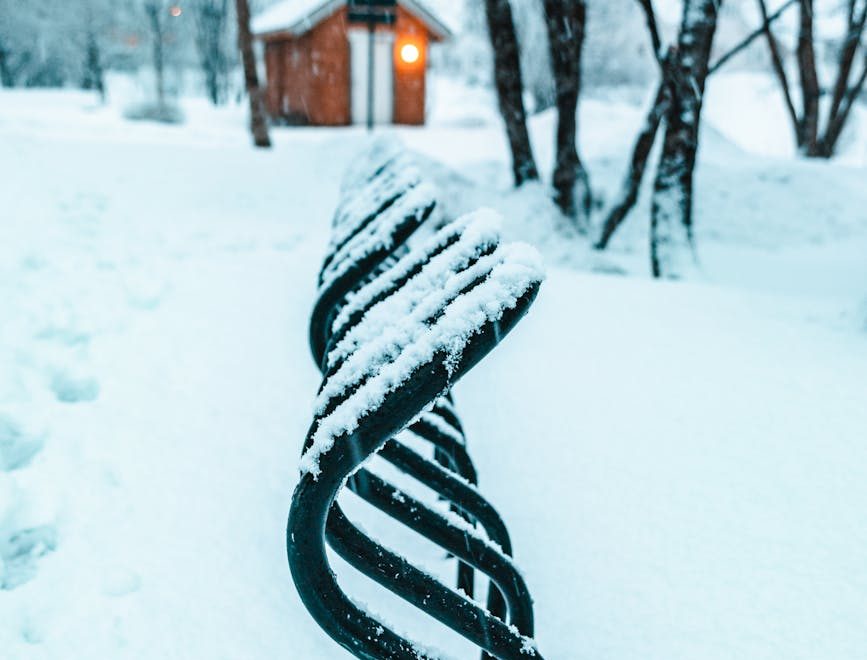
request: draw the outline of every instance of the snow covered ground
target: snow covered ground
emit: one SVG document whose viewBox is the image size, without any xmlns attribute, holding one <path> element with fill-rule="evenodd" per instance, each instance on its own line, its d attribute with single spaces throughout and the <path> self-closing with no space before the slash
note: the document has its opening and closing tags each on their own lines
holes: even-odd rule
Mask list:
<svg viewBox="0 0 867 660">
<path fill-rule="evenodd" d="M 505 212 L 511 234 L 537 243 L 549 259 L 549 275 L 535 308 L 512 335 L 458 386 L 455 394 L 486 495 L 498 507 L 512 532 L 517 560 L 535 597 L 539 648 L 547 658 L 862 659 L 867 642 L 867 531 L 867 405 L 867 188 L 858 138 L 840 164 L 798 162 L 775 150 L 786 127 L 767 122 L 762 137 L 723 109 L 733 90 L 750 89 L 755 107 L 764 105 L 752 81 L 721 77 L 710 86 L 698 184 L 697 226 L 704 280 L 677 285 L 647 279 L 646 199 L 604 256 L 549 233 L 558 222 L 540 189 L 509 192 L 504 140 L 488 96 L 439 84 L 429 128 L 395 130 L 410 146 L 453 169 L 434 167 L 447 206 L 454 210 L 486 204 Z M 216 112 L 189 101 L 186 126 L 170 127 L 125 122 L 117 105 L 97 109 L 89 97 L 69 92 L 2 92 L 0 107 L 0 656 L 14 660 L 97 658 L 345 658 L 315 625 L 295 595 L 284 556 L 285 519 L 319 377 L 306 348 L 306 325 L 342 171 L 367 138 L 360 130 L 278 130 L 272 153 L 252 152 L 239 107 Z M 615 190 L 640 112 L 640 94 L 591 98 L 582 107 L 582 146 L 597 184 L 608 196 Z M 469 657 L 464 644 L 338 565 L 348 590 L 419 639 L 457 657 Z M 550 170 L 553 116 L 542 114 L 531 125 L 541 166 Z M 454 567 L 439 552 L 396 534 L 426 568 L 450 576 Z M 377 535 L 385 521 L 350 500 L 349 508 Z"/>
</svg>

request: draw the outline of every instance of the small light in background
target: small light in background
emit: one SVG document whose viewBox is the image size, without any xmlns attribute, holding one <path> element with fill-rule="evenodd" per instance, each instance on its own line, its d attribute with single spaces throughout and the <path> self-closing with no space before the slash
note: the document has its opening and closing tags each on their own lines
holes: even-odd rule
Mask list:
<svg viewBox="0 0 867 660">
<path fill-rule="evenodd" d="M 172 17 L 179 17 L 182 15 L 183 11 L 181 7 L 177 5 L 175 5 L 170 7 L 169 12 Z"/>
<path fill-rule="evenodd" d="M 420 59 L 420 52 L 418 46 L 412 43 L 405 43 L 400 49 L 400 56 L 403 61 L 408 64 L 414 64 Z"/>
</svg>

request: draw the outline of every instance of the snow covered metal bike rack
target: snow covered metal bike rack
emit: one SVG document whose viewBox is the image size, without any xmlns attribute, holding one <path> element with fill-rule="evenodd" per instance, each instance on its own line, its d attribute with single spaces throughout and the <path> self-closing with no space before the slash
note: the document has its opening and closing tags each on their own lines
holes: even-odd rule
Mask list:
<svg viewBox="0 0 867 660">
<path fill-rule="evenodd" d="M 434 229 L 435 194 L 397 144 L 382 143 L 346 175 L 341 203 L 335 216 L 332 242 L 319 278 L 320 290 L 310 322 L 310 348 L 324 375 L 301 461 L 301 478 L 293 496 L 287 531 L 288 557 L 294 581 L 304 603 L 319 625 L 338 643 L 361 659 L 432 657 L 357 606 L 339 587 L 326 557 L 325 542 L 350 565 L 476 644 L 487 658 L 541 658 L 535 647 L 532 602 L 523 578 L 512 563 L 510 538 L 502 519 L 476 488 L 476 475 L 450 394 L 450 387 L 493 349 L 529 309 L 543 277 L 537 254 L 525 245 L 500 245 L 497 216 L 489 211 L 479 211 Z M 369 503 L 459 559 L 456 591 L 370 538 L 349 520 L 336 500 L 344 484 Z M 370 471 L 364 464 L 375 453 L 449 502 L 450 511 L 425 503 Z M 486 607 L 474 601 L 474 570 L 490 579 Z M 395 437 L 403 430 L 428 443 L 433 460 Z"/>
</svg>

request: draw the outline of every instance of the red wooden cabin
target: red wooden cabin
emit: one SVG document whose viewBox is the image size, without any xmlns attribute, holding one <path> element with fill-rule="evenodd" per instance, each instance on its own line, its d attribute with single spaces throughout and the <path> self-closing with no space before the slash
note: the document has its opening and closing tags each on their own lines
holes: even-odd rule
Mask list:
<svg viewBox="0 0 867 660">
<path fill-rule="evenodd" d="M 272 119 L 294 124 L 327 125 L 363 124 L 367 122 L 369 35 L 367 24 L 350 23 L 346 0 L 284 0 L 257 16 L 253 22 L 254 35 L 264 43 L 267 78 L 266 103 Z M 429 43 L 446 40 L 451 34 L 447 26 L 418 0 L 398 0 L 394 25 L 377 25 L 373 41 L 374 82 L 373 97 L 373 117 L 376 124 L 423 124 L 425 119 L 425 85 Z"/>
</svg>

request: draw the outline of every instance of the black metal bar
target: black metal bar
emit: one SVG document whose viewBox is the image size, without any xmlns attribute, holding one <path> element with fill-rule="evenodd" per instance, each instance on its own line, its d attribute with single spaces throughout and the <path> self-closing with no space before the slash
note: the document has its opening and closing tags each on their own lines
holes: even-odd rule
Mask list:
<svg viewBox="0 0 867 660">
<path fill-rule="evenodd" d="M 501 341 L 526 312 L 539 289 L 536 282 L 498 320 L 485 323 L 457 356 L 438 352 L 361 420 L 357 429 L 334 440 L 334 446 L 319 457 L 319 475 L 303 474 L 295 491 L 287 527 L 287 549 L 293 578 L 301 598 L 319 625 L 342 646 L 359 658 L 427 658 L 425 653 L 354 604 L 339 588 L 328 564 L 325 541 L 351 565 L 476 644 L 487 658 L 539 658 L 533 642 L 532 603 L 524 581 L 511 562 L 511 541 L 502 519 L 476 488 L 476 471 L 468 454 L 461 424 L 452 406 L 449 388 Z M 355 214 L 334 219 L 343 238 L 333 245 L 320 274 L 320 292 L 311 316 L 310 341 L 312 355 L 324 374 L 323 387 L 343 362 L 328 355 L 374 306 L 395 294 L 422 271 L 427 263 L 461 239 L 459 225 L 446 230 L 441 243 L 401 264 L 399 277 L 390 273 L 414 231 L 433 214 L 434 203 L 411 210 L 389 227 L 390 240 L 363 250 L 343 248 L 378 231 L 380 220 L 417 181 L 413 176 L 399 178 L 406 164 L 400 155 L 387 151 L 380 161 L 371 164 L 372 173 L 355 179 L 360 187 L 346 192 L 353 199 L 341 205 L 341 213 Z M 344 484 L 373 506 L 435 543 L 458 559 L 458 587 L 465 595 L 455 592 L 366 536 L 346 518 L 335 500 Z M 436 493 L 458 517 L 450 518 L 441 510 L 433 509 L 360 466 L 375 451 L 393 466 Z M 303 446 L 310 448 L 318 423 L 366 381 L 364 376 L 350 390 L 331 398 L 317 415 Z M 393 438 L 412 421 L 408 430 L 431 446 L 433 461 Z M 486 610 L 472 601 L 475 569 L 490 579 Z M 340 316 L 348 300 L 373 281 L 375 285 L 364 304 Z M 480 245 L 474 257 L 455 266 L 465 270 L 496 249 L 496 243 Z M 461 294 L 485 283 L 482 275 L 466 286 Z M 368 196 L 373 209 L 356 208 Z M 428 318 L 428 324 L 436 323 L 441 311 Z"/>
<path fill-rule="evenodd" d="M 418 369 L 410 380 L 390 394 L 351 435 L 354 442 L 339 437 L 332 448 L 320 458 L 320 475 L 303 474 L 294 494 L 287 532 L 287 546 L 293 578 L 302 600 L 321 627 L 339 643 L 359 657 L 367 658 L 406 657 L 406 646 L 394 647 L 401 642 L 387 635 L 370 635 L 387 628 L 351 603 L 340 590 L 327 563 L 320 535 L 327 515 L 328 525 L 325 531 L 330 545 L 349 563 L 498 658 L 542 657 L 530 642 L 533 632 L 532 617 L 514 623 L 518 631 L 495 617 L 365 536 L 345 518 L 334 501 L 345 477 L 355 471 L 366 457 L 379 449 L 427 405 L 478 363 L 514 326 L 527 310 L 539 289 L 535 286 L 495 324 L 489 324 L 469 341 L 453 369 L 447 368 L 448 354 L 439 354 Z M 361 447 L 361 454 L 352 448 Z"/>
</svg>

